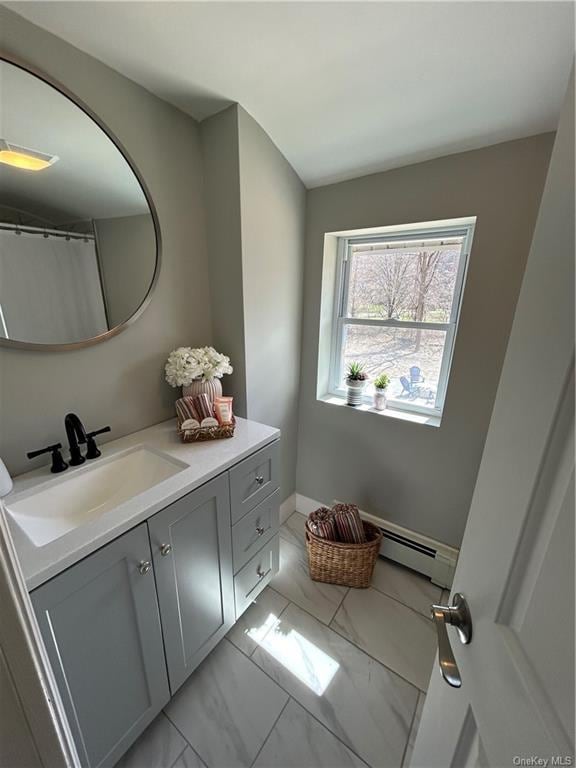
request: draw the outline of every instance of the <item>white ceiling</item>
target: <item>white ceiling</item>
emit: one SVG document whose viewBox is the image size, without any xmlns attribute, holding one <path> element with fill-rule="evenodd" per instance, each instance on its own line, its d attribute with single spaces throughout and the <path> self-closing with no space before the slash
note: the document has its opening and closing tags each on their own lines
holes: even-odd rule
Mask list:
<svg viewBox="0 0 576 768">
<path fill-rule="evenodd" d="M 7 3 L 13 10 L 99 59 L 200 120 L 237 101 L 261 124 L 309 187 L 555 129 L 573 55 L 574 5 L 570 2 L 218 2 L 42 2 Z"/>
<path fill-rule="evenodd" d="M 0 138 L 21 146 L 60 157 L 56 163 L 43 171 L 32 173 L 0 163 L 0 204 L 32 213 L 45 218 L 54 224 L 64 224 L 74 221 L 136 215 L 148 212 L 146 200 L 138 181 L 121 153 L 96 123 L 71 101 L 54 88 L 33 75 L 6 62 L 0 62 Z"/>
</svg>

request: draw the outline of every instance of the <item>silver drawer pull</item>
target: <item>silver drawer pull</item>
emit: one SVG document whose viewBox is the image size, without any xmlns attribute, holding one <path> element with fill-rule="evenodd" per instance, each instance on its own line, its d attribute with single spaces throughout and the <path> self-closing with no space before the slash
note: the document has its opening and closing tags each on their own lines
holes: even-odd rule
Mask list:
<svg viewBox="0 0 576 768">
<path fill-rule="evenodd" d="M 262 476 L 256 476 L 256 482 L 258 485 L 262 485 L 264 482 L 264 477 Z"/>
<path fill-rule="evenodd" d="M 260 579 L 261 579 L 267 574 L 261 569 L 260 564 L 257 568 L 257 574 L 259 578 Z"/>
<path fill-rule="evenodd" d="M 160 552 L 162 556 L 167 556 L 172 550 L 172 545 L 170 544 L 162 544 L 160 547 Z"/>
<path fill-rule="evenodd" d="M 146 560 L 142 560 L 139 564 L 139 568 L 138 568 L 141 575 L 145 575 L 146 574 L 150 571 L 151 567 L 151 562 Z"/>
<path fill-rule="evenodd" d="M 265 532 L 265 529 L 259 526 L 256 526 L 256 531 L 258 535 L 258 536 L 262 536 Z"/>
</svg>

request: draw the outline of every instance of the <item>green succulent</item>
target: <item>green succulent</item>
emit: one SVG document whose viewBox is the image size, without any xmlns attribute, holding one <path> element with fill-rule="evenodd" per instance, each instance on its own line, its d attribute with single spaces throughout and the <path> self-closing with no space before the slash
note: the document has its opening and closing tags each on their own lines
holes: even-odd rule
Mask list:
<svg viewBox="0 0 576 768">
<path fill-rule="evenodd" d="M 368 376 L 365 372 L 363 364 L 357 362 L 353 362 L 349 364 L 347 371 L 347 380 L 356 381 L 363 381 L 367 380 Z"/>
<path fill-rule="evenodd" d="M 374 385 L 376 389 L 385 389 L 389 386 L 390 382 L 390 377 L 386 374 L 382 372 L 374 381 Z"/>
</svg>

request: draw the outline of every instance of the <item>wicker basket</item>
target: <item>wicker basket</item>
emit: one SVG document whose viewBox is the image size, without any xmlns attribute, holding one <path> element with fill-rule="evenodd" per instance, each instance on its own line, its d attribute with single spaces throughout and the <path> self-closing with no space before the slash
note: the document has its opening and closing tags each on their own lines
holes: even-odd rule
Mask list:
<svg viewBox="0 0 576 768">
<path fill-rule="evenodd" d="M 366 588 L 370 586 L 375 563 L 380 549 L 382 533 L 376 526 L 366 521 L 362 521 L 366 535 L 367 543 L 353 544 L 330 541 L 318 537 L 306 528 L 306 544 L 308 553 L 309 571 L 311 580 L 357 588 Z"/>
<path fill-rule="evenodd" d="M 189 430 L 178 429 L 178 433 L 182 441 L 187 443 L 192 442 L 197 442 L 218 439 L 230 438 L 234 435 L 235 423 L 234 416 L 231 424 L 208 427 L 200 427 Z"/>
</svg>

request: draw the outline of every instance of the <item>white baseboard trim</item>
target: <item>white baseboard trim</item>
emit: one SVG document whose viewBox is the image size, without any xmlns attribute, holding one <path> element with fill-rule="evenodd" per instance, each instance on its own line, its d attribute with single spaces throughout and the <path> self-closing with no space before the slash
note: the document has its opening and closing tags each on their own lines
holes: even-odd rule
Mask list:
<svg viewBox="0 0 576 768">
<path fill-rule="evenodd" d="M 296 494 L 292 493 L 284 502 L 281 503 L 279 513 L 279 520 L 281 526 L 296 510 Z"/>
<path fill-rule="evenodd" d="M 316 510 L 320 507 L 325 505 L 324 502 L 318 501 L 302 495 L 296 492 L 296 504 L 295 509 L 302 514 L 308 516 L 312 512 Z"/>
</svg>

